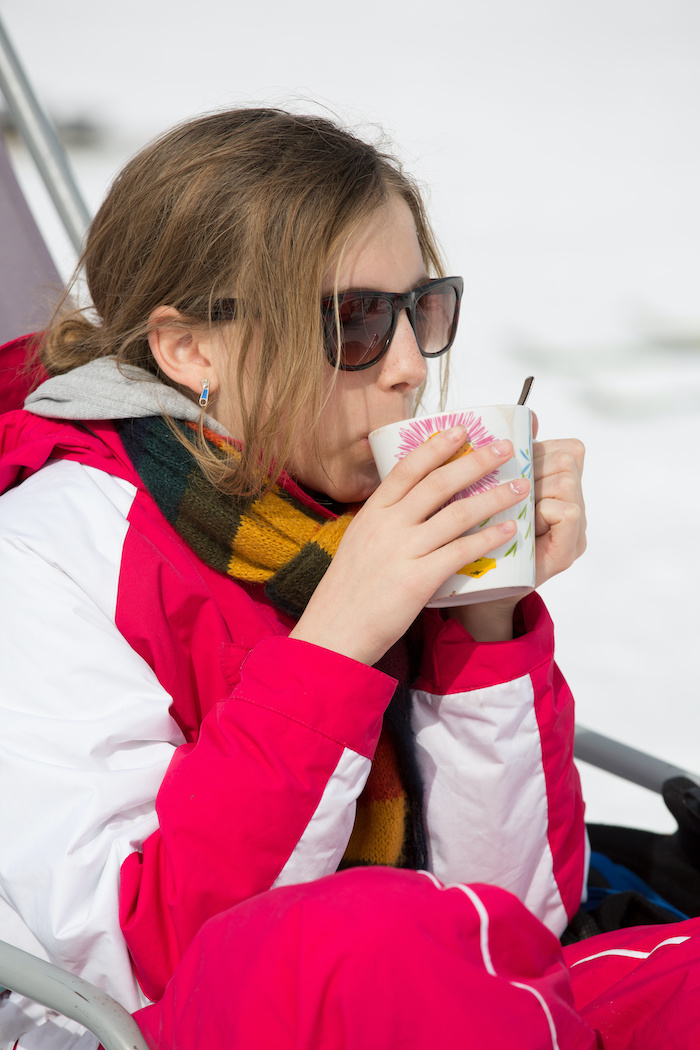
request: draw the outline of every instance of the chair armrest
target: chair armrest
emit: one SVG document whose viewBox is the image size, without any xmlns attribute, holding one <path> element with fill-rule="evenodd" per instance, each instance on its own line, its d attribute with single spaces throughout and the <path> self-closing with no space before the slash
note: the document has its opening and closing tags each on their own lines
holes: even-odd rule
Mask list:
<svg viewBox="0 0 700 1050">
<path fill-rule="evenodd" d="M 574 752 L 574 757 L 658 793 L 662 793 L 662 788 L 664 781 L 674 777 L 682 776 L 700 784 L 700 775 L 683 769 L 673 764 L 631 747 L 611 738 L 581 726 L 576 726 Z"/>
<path fill-rule="evenodd" d="M 20 994 L 81 1023 L 99 1039 L 105 1050 L 148 1050 L 148 1046 L 133 1018 L 117 1001 L 88 982 L 56 966 L 0 940 L 0 986 Z"/>
</svg>

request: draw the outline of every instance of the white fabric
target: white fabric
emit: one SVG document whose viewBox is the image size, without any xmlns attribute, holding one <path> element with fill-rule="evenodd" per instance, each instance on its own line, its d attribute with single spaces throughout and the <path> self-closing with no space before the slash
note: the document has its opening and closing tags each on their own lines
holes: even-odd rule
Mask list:
<svg viewBox="0 0 700 1050">
<path fill-rule="evenodd" d="M 417 756 L 423 779 L 430 868 L 443 883 L 482 882 L 497 885 L 514 893 L 554 932 L 560 936 L 568 921 L 553 873 L 553 860 L 548 839 L 548 806 L 539 732 L 534 709 L 534 693 L 529 675 L 494 687 L 440 697 L 421 690 L 414 693 L 413 723 L 417 742 Z"/>
<path fill-rule="evenodd" d="M 51 464 L 0 500 L 0 592 L 10 598 L 2 604 L 0 631 L 14 639 L 13 658 L 4 661 L 0 713 L 3 759 L 0 765 L 0 841 L 12 844 L 0 852 L 0 897 L 17 912 L 32 935 L 12 937 L 17 946 L 36 951 L 36 938 L 44 945 L 46 957 L 108 991 L 131 1011 L 145 1003 L 132 975 L 127 950 L 118 925 L 118 892 L 120 864 L 157 828 L 154 798 L 181 734 L 168 714 L 170 699 L 142 659 L 128 647 L 114 625 L 121 548 L 127 528 L 125 517 L 134 494 L 133 486 L 69 461 Z M 34 625 L 31 632 L 10 631 L 13 622 Z M 57 537 L 72 536 L 70 549 Z M 44 732 L 36 734 L 37 722 L 44 723 Z"/>
<path fill-rule="evenodd" d="M 12 1050 L 17 1044 L 17 1050 L 97 1050 L 100 1041 L 76 1022 L 46 1009 L 41 1005 L 17 995 L 13 995 L 3 1002 L 0 1011 L 0 1050 Z"/>
<path fill-rule="evenodd" d="M 273 886 L 281 886 L 310 881 L 336 872 L 352 833 L 356 809 L 356 802 L 366 782 L 371 766 L 371 761 L 345 747 L 332 778 L 328 783 L 314 815 Z"/>
</svg>

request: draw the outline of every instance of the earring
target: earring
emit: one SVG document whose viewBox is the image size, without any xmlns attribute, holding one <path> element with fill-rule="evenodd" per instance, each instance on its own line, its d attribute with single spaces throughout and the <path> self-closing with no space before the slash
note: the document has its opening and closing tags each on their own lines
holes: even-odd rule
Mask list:
<svg viewBox="0 0 700 1050">
<path fill-rule="evenodd" d="M 209 379 L 202 379 L 202 391 L 201 395 L 199 399 L 199 404 L 202 408 L 206 408 L 208 404 L 209 394 Z"/>
</svg>

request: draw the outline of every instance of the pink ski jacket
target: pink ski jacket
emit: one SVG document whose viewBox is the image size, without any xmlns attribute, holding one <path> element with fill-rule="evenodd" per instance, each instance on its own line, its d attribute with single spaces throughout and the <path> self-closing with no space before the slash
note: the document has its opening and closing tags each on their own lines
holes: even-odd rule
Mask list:
<svg viewBox="0 0 700 1050">
<path fill-rule="evenodd" d="M 0 746 L 0 936 L 61 965 L 106 989 L 132 1011 L 161 996 L 183 953 L 207 919 L 272 887 L 316 880 L 335 871 L 344 852 L 395 680 L 328 650 L 286 637 L 293 624 L 254 587 L 243 586 L 203 564 L 167 522 L 139 480 L 110 420 L 73 421 L 19 410 L 0 417 L 0 637 L 3 673 Z M 579 782 L 573 762 L 573 700 L 553 660 L 553 626 L 538 595 L 521 602 L 522 634 L 511 642 L 477 644 L 457 623 L 427 609 L 423 665 L 413 690 L 413 721 L 424 788 L 430 871 L 444 883 L 485 883 L 506 888 L 558 936 L 580 904 L 586 877 L 587 849 Z"/>
</svg>

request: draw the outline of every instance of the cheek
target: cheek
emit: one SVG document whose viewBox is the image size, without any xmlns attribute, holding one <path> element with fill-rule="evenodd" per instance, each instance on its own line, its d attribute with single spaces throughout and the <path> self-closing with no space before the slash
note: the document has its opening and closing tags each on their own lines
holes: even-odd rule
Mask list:
<svg viewBox="0 0 700 1050">
<path fill-rule="evenodd" d="M 368 497 L 379 483 L 366 434 L 369 424 L 370 414 L 367 395 L 367 380 L 363 373 L 346 373 L 340 375 L 337 382 L 331 387 L 319 425 L 318 455 L 314 455 L 311 442 L 303 421 L 299 423 L 298 439 L 293 457 L 296 479 L 343 502 L 356 502 Z"/>
<path fill-rule="evenodd" d="M 331 390 L 325 405 L 319 426 L 319 440 L 320 453 L 323 458 L 340 455 L 346 450 L 352 433 L 353 419 L 361 418 L 359 406 L 355 404 L 355 399 L 351 396 L 340 385 L 345 377 L 341 376 L 337 385 Z M 355 430 L 359 423 L 354 422 Z"/>
</svg>

